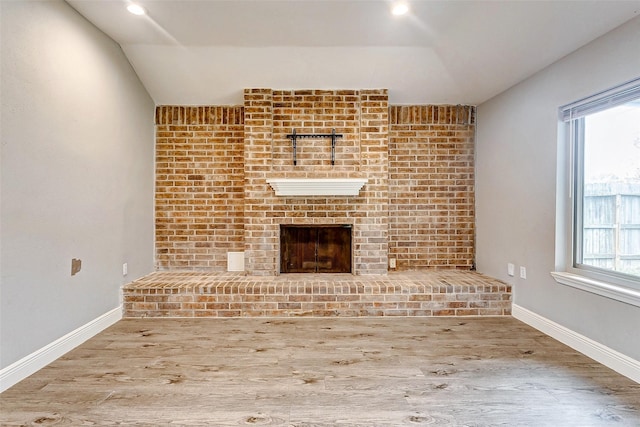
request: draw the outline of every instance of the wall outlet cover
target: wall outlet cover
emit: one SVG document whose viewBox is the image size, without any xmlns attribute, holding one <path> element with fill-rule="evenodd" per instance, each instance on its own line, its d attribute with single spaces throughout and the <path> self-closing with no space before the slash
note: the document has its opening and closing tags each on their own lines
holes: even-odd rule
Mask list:
<svg viewBox="0 0 640 427">
<path fill-rule="evenodd" d="M 521 266 L 520 269 L 520 278 L 525 279 L 527 278 L 526 271 L 526 267 Z"/>
</svg>

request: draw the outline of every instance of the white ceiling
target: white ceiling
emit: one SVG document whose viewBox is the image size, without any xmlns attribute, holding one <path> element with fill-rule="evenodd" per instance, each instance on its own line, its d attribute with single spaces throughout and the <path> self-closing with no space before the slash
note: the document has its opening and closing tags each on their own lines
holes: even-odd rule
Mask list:
<svg viewBox="0 0 640 427">
<path fill-rule="evenodd" d="M 127 0 L 66 0 L 69 4 L 120 45 L 156 104 L 203 105 L 241 104 L 243 88 L 306 89 L 341 89 L 388 88 L 392 104 L 479 104 L 634 17 L 640 18 L 640 0 L 560 1 L 481 0 L 467 1 L 439 0 L 409 0 L 411 12 L 403 17 L 391 16 L 390 0 L 138 0 L 149 11 L 147 16 L 135 16 L 126 11 Z"/>
</svg>

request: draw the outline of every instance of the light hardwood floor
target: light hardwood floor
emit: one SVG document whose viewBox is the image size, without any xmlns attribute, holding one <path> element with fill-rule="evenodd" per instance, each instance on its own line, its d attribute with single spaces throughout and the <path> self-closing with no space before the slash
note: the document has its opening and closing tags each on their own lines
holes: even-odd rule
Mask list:
<svg viewBox="0 0 640 427">
<path fill-rule="evenodd" d="M 143 426 L 178 425 L 369 426 L 633 426 L 640 426 L 640 385 L 620 375 L 510 317 L 491 318 L 383 318 L 207 319 L 124 319 L 0 396 L 0 425 L 130 425 Z"/>
</svg>

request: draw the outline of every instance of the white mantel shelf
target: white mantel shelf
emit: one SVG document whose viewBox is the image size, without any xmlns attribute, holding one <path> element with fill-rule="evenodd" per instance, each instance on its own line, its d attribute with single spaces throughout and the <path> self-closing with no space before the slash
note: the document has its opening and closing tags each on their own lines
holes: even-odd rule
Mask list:
<svg viewBox="0 0 640 427">
<path fill-rule="evenodd" d="M 276 196 L 357 196 L 362 188 L 368 180 L 365 178 L 269 178 L 267 181 L 275 191 Z"/>
</svg>

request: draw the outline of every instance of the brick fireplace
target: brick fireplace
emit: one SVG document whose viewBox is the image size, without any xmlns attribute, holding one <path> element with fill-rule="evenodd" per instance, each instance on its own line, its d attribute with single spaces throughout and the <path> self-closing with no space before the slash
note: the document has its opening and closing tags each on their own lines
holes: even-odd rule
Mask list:
<svg viewBox="0 0 640 427">
<path fill-rule="evenodd" d="M 388 252 L 388 99 L 386 90 L 300 91 L 276 91 L 268 89 L 251 89 L 245 91 L 245 152 L 245 266 L 250 275 L 278 275 L 280 225 L 323 225 L 346 224 L 353 226 L 353 273 L 358 274 L 383 274 L 387 272 Z M 266 179 L 271 178 L 357 178 L 367 178 L 367 183 L 356 197 L 278 197 Z M 331 165 L 330 141 L 319 139 L 299 140 L 297 151 L 297 164 L 293 166 L 293 147 L 287 136 L 294 129 L 300 133 L 324 133 L 332 129 L 343 135 L 335 149 L 335 165 Z"/>
<path fill-rule="evenodd" d="M 254 276 L 272 276 L 280 274 L 280 232 L 282 226 L 350 226 L 352 233 L 352 273 L 356 275 L 385 275 L 392 257 L 398 270 L 445 268 L 471 269 L 474 258 L 473 140 L 475 123 L 475 108 L 467 106 L 389 106 L 387 90 L 293 90 L 245 89 L 243 106 L 156 107 L 156 261 L 158 270 L 226 271 L 228 252 L 244 252 L 246 274 Z M 366 183 L 355 195 L 278 196 L 268 180 L 283 179 L 360 178 Z M 325 134 L 334 131 L 340 135 L 332 155 L 331 139 L 325 138 L 298 139 L 294 166 L 292 140 L 288 137 L 294 130 L 298 133 Z"/>
<path fill-rule="evenodd" d="M 474 161 L 475 108 L 470 106 L 389 106 L 387 90 L 294 90 L 245 89 L 243 106 L 158 106 L 156 112 L 156 265 L 158 271 L 124 286 L 124 317 L 188 317 L 405 316 L 491 316 L 511 314 L 511 286 L 472 271 L 474 260 Z M 347 228 L 350 232 L 350 273 L 282 274 L 282 230 L 289 229 Z M 299 139 L 296 148 L 296 165 L 290 135 L 295 131 L 299 134 L 340 134 L 333 148 L 328 138 Z M 227 271 L 229 253 L 244 259 L 244 271 Z M 338 262 L 315 256 L 323 250 L 313 248 L 311 261 L 326 266 Z M 336 180 L 358 184 L 347 191 L 330 189 Z M 333 247 L 325 252 L 345 251 Z M 304 255 L 301 264 L 310 262 Z"/>
</svg>

